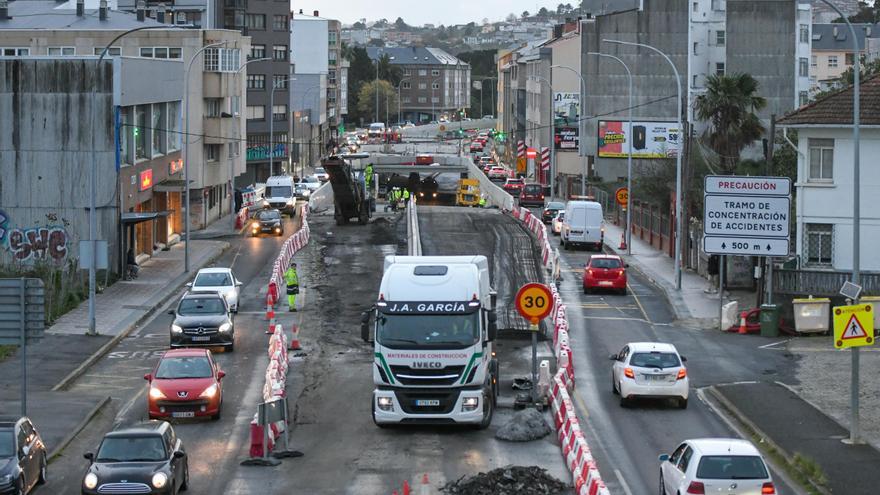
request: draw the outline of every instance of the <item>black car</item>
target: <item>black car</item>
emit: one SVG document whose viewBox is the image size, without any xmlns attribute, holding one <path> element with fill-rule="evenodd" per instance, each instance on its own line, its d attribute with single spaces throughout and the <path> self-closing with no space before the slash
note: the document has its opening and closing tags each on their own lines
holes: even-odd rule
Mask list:
<svg viewBox="0 0 880 495">
<path fill-rule="evenodd" d="M 203 346 L 213 347 L 222 345 L 228 351 L 234 351 L 234 322 L 225 298 L 215 291 L 192 291 L 185 294 L 179 302 L 176 309 L 168 311 L 175 316 L 170 329 L 170 344 L 171 348 L 180 347 Z"/>
<path fill-rule="evenodd" d="M 265 209 L 259 211 L 255 216 L 254 220 L 251 227 L 252 235 L 256 237 L 263 233 L 268 233 L 280 236 L 283 234 L 283 227 L 281 214 L 279 210 L 275 209 Z"/>
<path fill-rule="evenodd" d="M 549 202 L 546 206 L 542 212 L 542 221 L 546 224 L 550 224 L 558 211 L 565 210 L 565 204 L 561 202 Z"/>
<path fill-rule="evenodd" d="M 7 421 L 0 421 L 0 494 L 27 494 L 38 484 L 44 484 L 47 479 L 47 453 L 45 445 L 30 419 L 23 417 L 17 420 Z"/>
<path fill-rule="evenodd" d="M 86 495 L 109 494 L 148 494 L 165 495 L 187 490 L 189 478 L 187 456 L 181 440 L 177 438 L 171 425 L 167 422 L 154 420 L 140 423 L 105 434 L 96 454 L 89 452 L 83 456 L 91 462 L 83 478 L 81 494 Z"/>
</svg>

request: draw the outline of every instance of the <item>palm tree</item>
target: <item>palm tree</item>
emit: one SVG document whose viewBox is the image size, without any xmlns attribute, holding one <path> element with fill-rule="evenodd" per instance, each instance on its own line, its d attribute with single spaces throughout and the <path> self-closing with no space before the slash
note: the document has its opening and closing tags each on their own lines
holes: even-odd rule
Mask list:
<svg viewBox="0 0 880 495">
<path fill-rule="evenodd" d="M 710 122 L 710 127 L 705 131 L 704 136 L 710 146 L 721 158 L 721 165 L 725 173 L 730 174 L 736 169 L 742 150 L 764 135 L 764 127 L 755 113 L 765 107 L 767 103 L 765 98 L 757 95 L 758 83 L 750 74 L 739 73 L 731 75 L 711 75 L 706 80 L 706 92 L 696 97 L 695 108 L 698 119 Z"/>
</svg>

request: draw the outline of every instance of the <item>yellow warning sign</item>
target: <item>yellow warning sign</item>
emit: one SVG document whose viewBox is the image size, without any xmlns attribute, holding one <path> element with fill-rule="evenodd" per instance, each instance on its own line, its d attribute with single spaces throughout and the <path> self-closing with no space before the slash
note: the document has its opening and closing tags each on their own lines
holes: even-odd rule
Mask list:
<svg viewBox="0 0 880 495">
<path fill-rule="evenodd" d="M 834 344 L 837 349 L 874 345 L 874 317 L 872 304 L 862 304 L 858 305 L 833 307 L 834 339 Z"/>
</svg>

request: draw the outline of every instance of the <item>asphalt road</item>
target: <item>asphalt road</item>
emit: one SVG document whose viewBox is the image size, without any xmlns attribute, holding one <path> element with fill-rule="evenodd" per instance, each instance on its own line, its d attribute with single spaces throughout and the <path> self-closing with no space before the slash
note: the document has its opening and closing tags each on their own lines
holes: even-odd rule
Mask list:
<svg viewBox="0 0 880 495">
<path fill-rule="evenodd" d="M 591 251 L 565 251 L 560 248 L 563 278 L 560 291 L 566 303 L 575 362 L 576 384 L 575 401 L 584 422 L 589 443 L 605 480 L 612 492 L 630 495 L 657 493 L 659 471 L 658 454 L 671 452 L 684 439 L 706 437 L 737 437 L 736 433 L 700 398 L 699 389 L 715 384 L 745 381 L 772 381 L 789 375 L 794 366 L 792 355 L 759 348 L 768 342 L 738 335 L 677 325 L 663 294 L 636 270 L 628 270 L 629 295 L 592 293 L 585 296 L 581 284 L 583 267 L 591 255 Z M 627 342 L 654 341 L 673 343 L 687 359 L 691 390 L 688 409 L 679 411 L 671 401 L 644 401 L 628 408 L 621 408 L 618 396 L 612 393 L 609 355 L 618 352 Z M 774 473 L 779 494 L 796 494 Z M 558 236 L 550 242 L 558 247 Z"/>
</svg>

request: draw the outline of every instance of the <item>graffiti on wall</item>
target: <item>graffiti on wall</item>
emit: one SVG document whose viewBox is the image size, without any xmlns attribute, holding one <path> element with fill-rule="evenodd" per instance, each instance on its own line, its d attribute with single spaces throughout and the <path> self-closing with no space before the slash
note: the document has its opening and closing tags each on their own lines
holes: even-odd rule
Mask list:
<svg viewBox="0 0 880 495">
<path fill-rule="evenodd" d="M 0 211 L 0 241 L 10 253 L 13 259 L 20 262 L 41 261 L 47 261 L 59 263 L 65 259 L 69 251 L 69 236 L 65 227 L 70 225 L 66 219 L 61 219 L 64 226 L 38 226 L 27 228 L 9 228 L 6 223 L 9 219 L 5 212 Z M 54 223 L 58 221 L 58 217 L 53 212 L 46 215 L 47 220 Z"/>
</svg>

